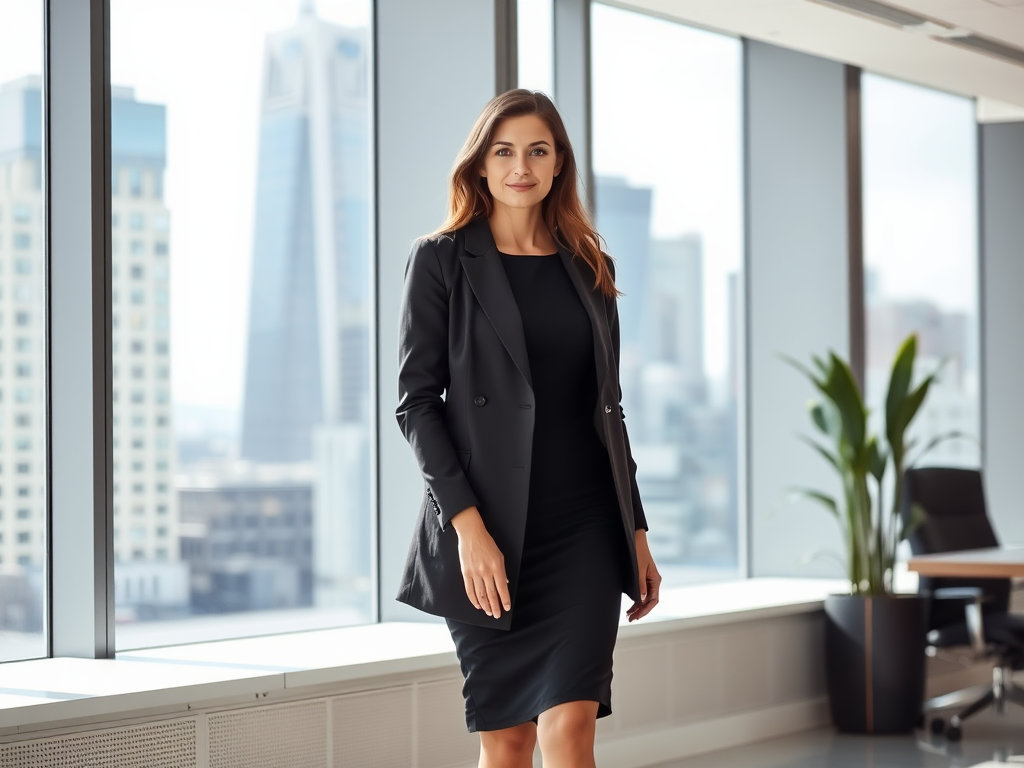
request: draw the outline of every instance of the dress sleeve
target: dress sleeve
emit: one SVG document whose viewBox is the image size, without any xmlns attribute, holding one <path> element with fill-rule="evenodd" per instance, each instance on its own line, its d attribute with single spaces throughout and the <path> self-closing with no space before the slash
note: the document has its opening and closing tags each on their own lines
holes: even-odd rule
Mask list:
<svg viewBox="0 0 1024 768">
<path fill-rule="evenodd" d="M 414 244 L 406 268 L 399 325 L 398 362 L 399 403 L 396 413 L 398 423 L 412 449 L 427 487 L 427 492 L 440 525 L 444 529 L 455 515 L 478 502 L 459 461 L 444 419 L 445 405 L 444 395 L 450 384 L 448 352 L 448 292 L 434 243 L 422 239 Z"/>
</svg>

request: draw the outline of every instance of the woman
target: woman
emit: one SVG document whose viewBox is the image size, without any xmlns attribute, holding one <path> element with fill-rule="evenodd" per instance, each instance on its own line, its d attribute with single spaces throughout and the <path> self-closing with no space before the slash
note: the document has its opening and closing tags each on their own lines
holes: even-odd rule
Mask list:
<svg viewBox="0 0 1024 768">
<path fill-rule="evenodd" d="M 398 420 L 420 464 L 426 491 L 398 600 L 447 619 L 464 674 L 467 726 L 481 735 L 481 766 L 530 766 L 538 739 L 546 767 L 592 765 L 596 718 L 609 714 L 612 657 L 623 591 L 634 600 L 628 619 L 638 620 L 656 606 L 661 578 L 652 560 L 621 408 L 618 378 L 618 322 L 612 266 L 577 196 L 577 166 L 564 126 L 552 102 L 541 93 L 517 89 L 493 98 L 480 115 L 457 159 L 450 180 L 448 219 L 439 231 L 415 243 L 407 267 L 401 319 Z"/>
</svg>

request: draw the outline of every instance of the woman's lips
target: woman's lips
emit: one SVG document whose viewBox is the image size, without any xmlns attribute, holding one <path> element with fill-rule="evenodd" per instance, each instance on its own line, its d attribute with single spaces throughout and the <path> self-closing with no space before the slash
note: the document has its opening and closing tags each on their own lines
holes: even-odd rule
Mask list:
<svg viewBox="0 0 1024 768">
<path fill-rule="evenodd" d="M 517 191 L 526 191 L 533 188 L 536 184 L 508 184 L 507 186 Z"/>
</svg>

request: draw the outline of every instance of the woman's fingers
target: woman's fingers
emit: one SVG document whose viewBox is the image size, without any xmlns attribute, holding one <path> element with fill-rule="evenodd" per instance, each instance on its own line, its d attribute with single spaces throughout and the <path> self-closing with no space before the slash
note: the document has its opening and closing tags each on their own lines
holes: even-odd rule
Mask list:
<svg viewBox="0 0 1024 768">
<path fill-rule="evenodd" d="M 474 581 L 471 577 L 464 575 L 464 583 L 467 596 L 476 609 L 481 609 L 481 605 L 477 595 L 476 585 Z"/>
<path fill-rule="evenodd" d="M 652 560 L 644 558 L 641 567 L 641 599 L 635 602 L 627 611 L 628 621 L 635 621 L 647 615 L 658 604 L 660 597 L 660 586 L 662 579 Z"/>
<path fill-rule="evenodd" d="M 495 579 L 492 575 L 484 578 L 484 583 L 486 590 L 486 597 L 489 610 L 484 609 L 487 614 L 495 618 L 499 618 L 501 614 L 501 604 L 495 584 Z"/>
<path fill-rule="evenodd" d="M 500 578 L 496 580 L 498 593 L 502 603 L 506 612 L 511 610 L 511 601 L 507 578 L 503 567 L 500 574 L 499 573 Z"/>
</svg>

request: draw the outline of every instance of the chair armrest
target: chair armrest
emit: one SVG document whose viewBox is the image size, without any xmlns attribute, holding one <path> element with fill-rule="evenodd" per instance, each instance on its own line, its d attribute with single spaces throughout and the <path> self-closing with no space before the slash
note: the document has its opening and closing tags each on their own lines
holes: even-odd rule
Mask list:
<svg viewBox="0 0 1024 768">
<path fill-rule="evenodd" d="M 976 652 L 982 653 L 986 651 L 984 627 L 982 613 L 982 604 L 990 599 L 979 587 L 948 587 L 936 589 L 932 593 L 932 598 L 942 600 L 961 600 L 970 601 L 964 606 L 966 623 L 972 649 Z"/>
</svg>

